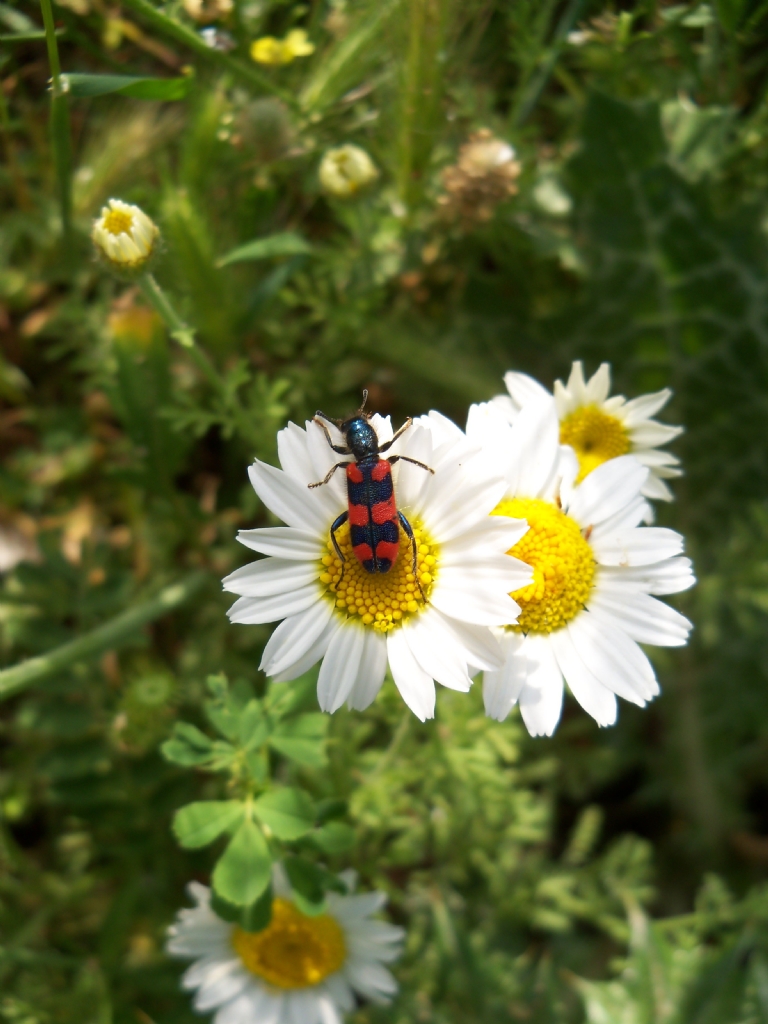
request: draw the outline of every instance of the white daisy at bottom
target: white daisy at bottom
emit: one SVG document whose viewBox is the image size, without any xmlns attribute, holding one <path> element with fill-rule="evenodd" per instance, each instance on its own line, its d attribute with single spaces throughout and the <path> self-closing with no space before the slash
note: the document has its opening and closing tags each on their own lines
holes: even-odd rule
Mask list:
<svg viewBox="0 0 768 1024">
<path fill-rule="evenodd" d="M 343 466 L 354 464 L 331 449 L 321 425 L 310 420 L 304 430 L 292 422 L 277 435 L 281 470 L 256 460 L 249 470 L 252 485 L 264 504 L 287 525 L 241 531 L 238 540 L 267 557 L 236 570 L 223 581 L 224 589 L 240 596 L 228 613 L 232 622 L 246 624 L 280 621 L 264 650 L 260 668 L 276 681 L 294 680 L 322 659 L 317 686 L 320 708 L 334 713 L 345 701 L 356 710 L 368 708 L 380 690 L 388 667 L 405 702 L 421 721 L 435 716 L 435 682 L 466 693 L 476 672 L 502 665 L 501 649 L 488 627 L 514 621 L 519 609 L 508 594 L 530 581 L 530 568 L 505 554 L 526 530 L 524 522 L 489 517 L 506 488 L 504 478 L 455 424 L 434 412 L 413 423 L 385 454 L 392 458 L 393 506 L 408 518 L 415 542 L 399 527 L 395 560 L 387 572 L 366 571 L 348 521 L 336 530 L 337 551 L 329 530 L 349 506 Z M 381 446 L 394 438 L 389 418 L 368 417 Z M 362 504 L 349 513 L 355 527 L 366 529 L 371 520 Z M 337 446 L 344 442 L 339 430 L 326 423 Z M 381 507 L 389 518 L 389 504 L 373 505 L 374 523 Z"/>
<path fill-rule="evenodd" d="M 175 957 L 195 959 L 182 978 L 183 988 L 196 991 L 192 1005 L 200 1013 L 215 1011 L 215 1024 L 340 1024 L 344 1014 L 354 1009 L 357 997 L 386 1005 L 397 991 L 397 983 L 385 964 L 393 962 L 401 952 L 404 930 L 371 917 L 384 906 L 387 897 L 379 892 L 345 895 L 327 893 L 327 911 L 317 916 L 305 916 L 294 903 L 287 883 L 276 875 L 271 923 L 261 932 L 251 933 L 221 919 L 210 907 L 210 889 L 193 881 L 187 888 L 197 906 L 179 911 L 176 923 L 168 929 L 167 951 Z M 355 873 L 350 871 L 339 875 L 351 893 L 354 889 Z"/>
<path fill-rule="evenodd" d="M 617 457 L 601 464 L 577 485 L 578 463 L 572 448 L 559 444 L 559 423 L 553 398 L 534 395 L 511 425 L 494 402 L 470 408 L 467 435 L 484 445 L 498 465 L 504 466 L 508 483 L 506 493 L 493 514 L 527 520 L 529 529 L 509 553 L 532 567 L 534 582 L 511 595 L 521 609 L 518 619 L 498 632 L 506 656 L 503 669 L 484 673 L 484 697 L 487 715 L 502 721 L 516 703 L 531 735 L 552 735 L 561 716 L 564 680 L 578 703 L 603 727 L 616 722 L 617 695 L 641 707 L 660 692 L 653 668 L 639 645 L 684 646 L 692 625 L 684 616 L 656 598 L 688 589 L 695 582 L 689 558 L 681 557 L 683 538 L 671 529 L 639 526 L 648 512 L 643 490 L 649 471 L 632 456 Z"/>
</svg>

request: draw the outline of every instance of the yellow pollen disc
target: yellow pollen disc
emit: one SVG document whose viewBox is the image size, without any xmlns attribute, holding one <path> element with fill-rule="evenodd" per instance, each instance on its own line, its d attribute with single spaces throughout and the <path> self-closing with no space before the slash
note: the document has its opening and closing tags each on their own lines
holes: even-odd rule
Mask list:
<svg viewBox="0 0 768 1024">
<path fill-rule="evenodd" d="M 509 627 L 514 632 L 548 634 L 563 627 L 584 608 L 593 585 L 595 573 L 595 563 L 591 547 L 581 534 L 578 524 L 554 505 L 540 499 L 514 499 L 501 501 L 492 514 L 527 520 L 529 530 L 508 553 L 532 566 L 534 578 L 532 583 L 510 595 L 522 607 L 517 623 Z"/>
<path fill-rule="evenodd" d="M 368 573 L 356 558 L 351 546 L 349 525 L 346 524 L 337 531 L 336 538 L 344 557 L 343 570 L 330 538 L 327 545 L 328 553 L 320 560 L 319 579 L 329 599 L 333 600 L 338 613 L 349 619 L 355 619 L 381 633 L 386 633 L 425 609 L 438 572 L 439 560 L 438 547 L 415 520 L 412 525 L 417 551 L 416 573 L 419 583 L 413 573 L 413 546 L 411 540 L 400 529 L 400 544 L 398 558 L 387 573 Z"/>
<path fill-rule="evenodd" d="M 628 433 L 624 425 L 619 419 L 604 412 L 592 403 L 576 410 L 563 419 L 560 425 L 560 442 L 574 448 L 579 462 L 579 474 L 576 481 L 578 483 L 601 464 L 611 459 L 629 453 L 631 445 Z"/>
<path fill-rule="evenodd" d="M 112 209 L 103 217 L 102 227 L 111 234 L 116 236 L 122 233 L 130 234 L 133 223 L 133 218 L 131 214 L 118 209 Z"/>
<path fill-rule="evenodd" d="M 302 989 L 317 985 L 344 965 L 346 954 L 346 946 L 343 932 L 336 920 L 328 914 L 310 917 L 303 914 L 290 902 L 281 898 L 274 898 L 272 906 L 272 916 L 269 926 L 258 933 L 249 933 L 236 926 L 232 934 L 232 945 L 247 970 L 279 989 Z"/>
</svg>

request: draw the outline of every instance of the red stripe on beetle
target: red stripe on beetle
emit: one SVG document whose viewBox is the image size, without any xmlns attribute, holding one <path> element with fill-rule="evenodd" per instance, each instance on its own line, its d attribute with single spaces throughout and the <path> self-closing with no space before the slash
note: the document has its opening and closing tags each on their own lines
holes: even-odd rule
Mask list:
<svg viewBox="0 0 768 1024">
<path fill-rule="evenodd" d="M 352 526 L 367 526 L 370 520 L 369 509 L 364 505 L 355 505 L 349 504 L 349 521 Z"/>
<path fill-rule="evenodd" d="M 361 469 L 354 463 L 348 463 L 346 467 L 346 473 L 347 479 L 354 483 L 362 483 L 364 478 Z"/>
<path fill-rule="evenodd" d="M 388 500 L 376 503 L 372 507 L 372 518 L 374 523 L 381 524 L 394 520 L 397 515 L 397 508 L 393 494 Z"/>
<path fill-rule="evenodd" d="M 399 544 L 386 541 L 379 541 L 376 547 L 376 556 L 380 559 L 388 559 L 393 565 L 397 558 L 399 553 Z"/>
<path fill-rule="evenodd" d="M 365 542 L 354 546 L 353 549 L 355 556 L 361 563 L 365 561 L 373 559 L 373 552 L 371 546 Z"/>
<path fill-rule="evenodd" d="M 372 480 L 379 482 L 391 475 L 391 468 L 388 462 L 384 460 L 379 460 L 371 470 L 371 476 Z"/>
</svg>

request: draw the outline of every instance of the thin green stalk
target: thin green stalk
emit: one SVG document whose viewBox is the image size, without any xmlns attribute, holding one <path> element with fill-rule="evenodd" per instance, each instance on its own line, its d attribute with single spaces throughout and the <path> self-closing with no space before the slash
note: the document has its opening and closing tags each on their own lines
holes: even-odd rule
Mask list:
<svg viewBox="0 0 768 1024">
<path fill-rule="evenodd" d="M 71 235 L 72 203 L 71 179 L 72 161 L 69 111 L 67 97 L 61 81 L 61 69 L 53 14 L 50 0 L 41 0 L 41 5 L 51 76 L 51 102 L 50 129 L 61 211 L 63 237 L 67 246 Z"/>
<path fill-rule="evenodd" d="M 536 105 L 553 72 L 569 34 L 580 15 L 584 4 L 584 0 L 572 0 L 560 19 L 555 31 L 553 40 L 548 53 L 537 73 L 533 75 L 521 97 L 513 121 L 514 127 L 520 127 L 529 117 Z"/>
<path fill-rule="evenodd" d="M 46 654 L 31 658 L 17 665 L 0 671 L 0 701 L 5 699 L 79 662 L 92 659 L 106 651 L 120 646 L 143 626 L 163 616 L 183 604 L 199 591 L 208 578 L 207 573 L 196 571 L 180 582 L 167 586 L 154 597 L 120 614 L 110 621 Z"/>
<path fill-rule="evenodd" d="M 261 90 L 278 96 L 293 108 L 298 106 L 296 96 L 276 85 L 256 68 L 229 54 L 208 46 L 199 35 L 190 29 L 170 18 L 152 5 L 148 0 L 124 0 L 123 7 L 132 10 L 143 18 L 154 28 L 181 43 L 201 57 L 218 65 L 252 86 L 256 86 Z"/>
<path fill-rule="evenodd" d="M 171 336 L 187 350 L 197 367 L 221 398 L 223 403 L 230 409 L 238 424 L 238 428 L 244 437 L 250 437 L 250 422 L 246 412 L 241 406 L 236 396 L 230 393 L 224 380 L 206 353 L 198 344 L 195 337 L 195 330 L 185 323 L 151 273 L 147 272 L 141 276 L 138 282 L 142 293 L 163 319 L 170 330 Z"/>
</svg>

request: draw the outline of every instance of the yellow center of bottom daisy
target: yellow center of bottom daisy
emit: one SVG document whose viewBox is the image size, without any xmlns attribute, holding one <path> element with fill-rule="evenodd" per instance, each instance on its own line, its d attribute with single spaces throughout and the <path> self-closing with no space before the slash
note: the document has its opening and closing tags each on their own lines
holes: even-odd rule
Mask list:
<svg viewBox="0 0 768 1024">
<path fill-rule="evenodd" d="M 327 543 L 328 553 L 321 560 L 319 579 L 339 612 L 350 618 L 357 617 L 363 624 L 383 633 L 388 632 L 425 608 L 436 577 L 438 562 L 438 547 L 419 523 L 415 520 L 412 525 L 416 547 L 416 574 L 413 570 L 413 543 L 400 528 L 398 558 L 386 573 L 369 573 L 359 561 L 352 548 L 349 525 L 345 524 L 336 533 L 336 539 L 345 561 L 340 561 L 331 541 Z"/>
<path fill-rule="evenodd" d="M 256 933 L 248 933 L 236 925 L 232 934 L 232 946 L 248 970 L 269 984 L 281 989 L 302 989 L 317 985 L 344 965 L 346 954 L 346 945 L 343 932 L 337 921 L 327 914 L 311 917 L 303 914 L 289 901 L 278 897 L 273 900 L 271 922 L 265 929 Z"/>
<path fill-rule="evenodd" d="M 562 420 L 560 427 L 560 442 L 574 448 L 579 462 L 579 472 L 576 482 L 581 482 L 586 476 L 603 463 L 611 459 L 628 453 L 631 448 L 629 435 L 621 420 L 604 412 L 595 405 L 591 404 L 577 409 Z"/>
<path fill-rule="evenodd" d="M 133 218 L 131 214 L 119 209 L 110 209 L 103 218 L 102 225 L 103 229 L 109 233 L 116 236 L 122 233 L 130 233 L 133 223 Z"/>
<path fill-rule="evenodd" d="M 529 530 L 508 553 L 532 566 L 534 579 L 532 583 L 510 595 L 522 607 L 518 621 L 509 628 L 515 632 L 548 634 L 563 627 L 585 606 L 594 582 L 595 562 L 591 547 L 583 536 L 577 523 L 553 504 L 540 499 L 514 499 L 501 501 L 492 514 L 527 520 Z"/>
</svg>

